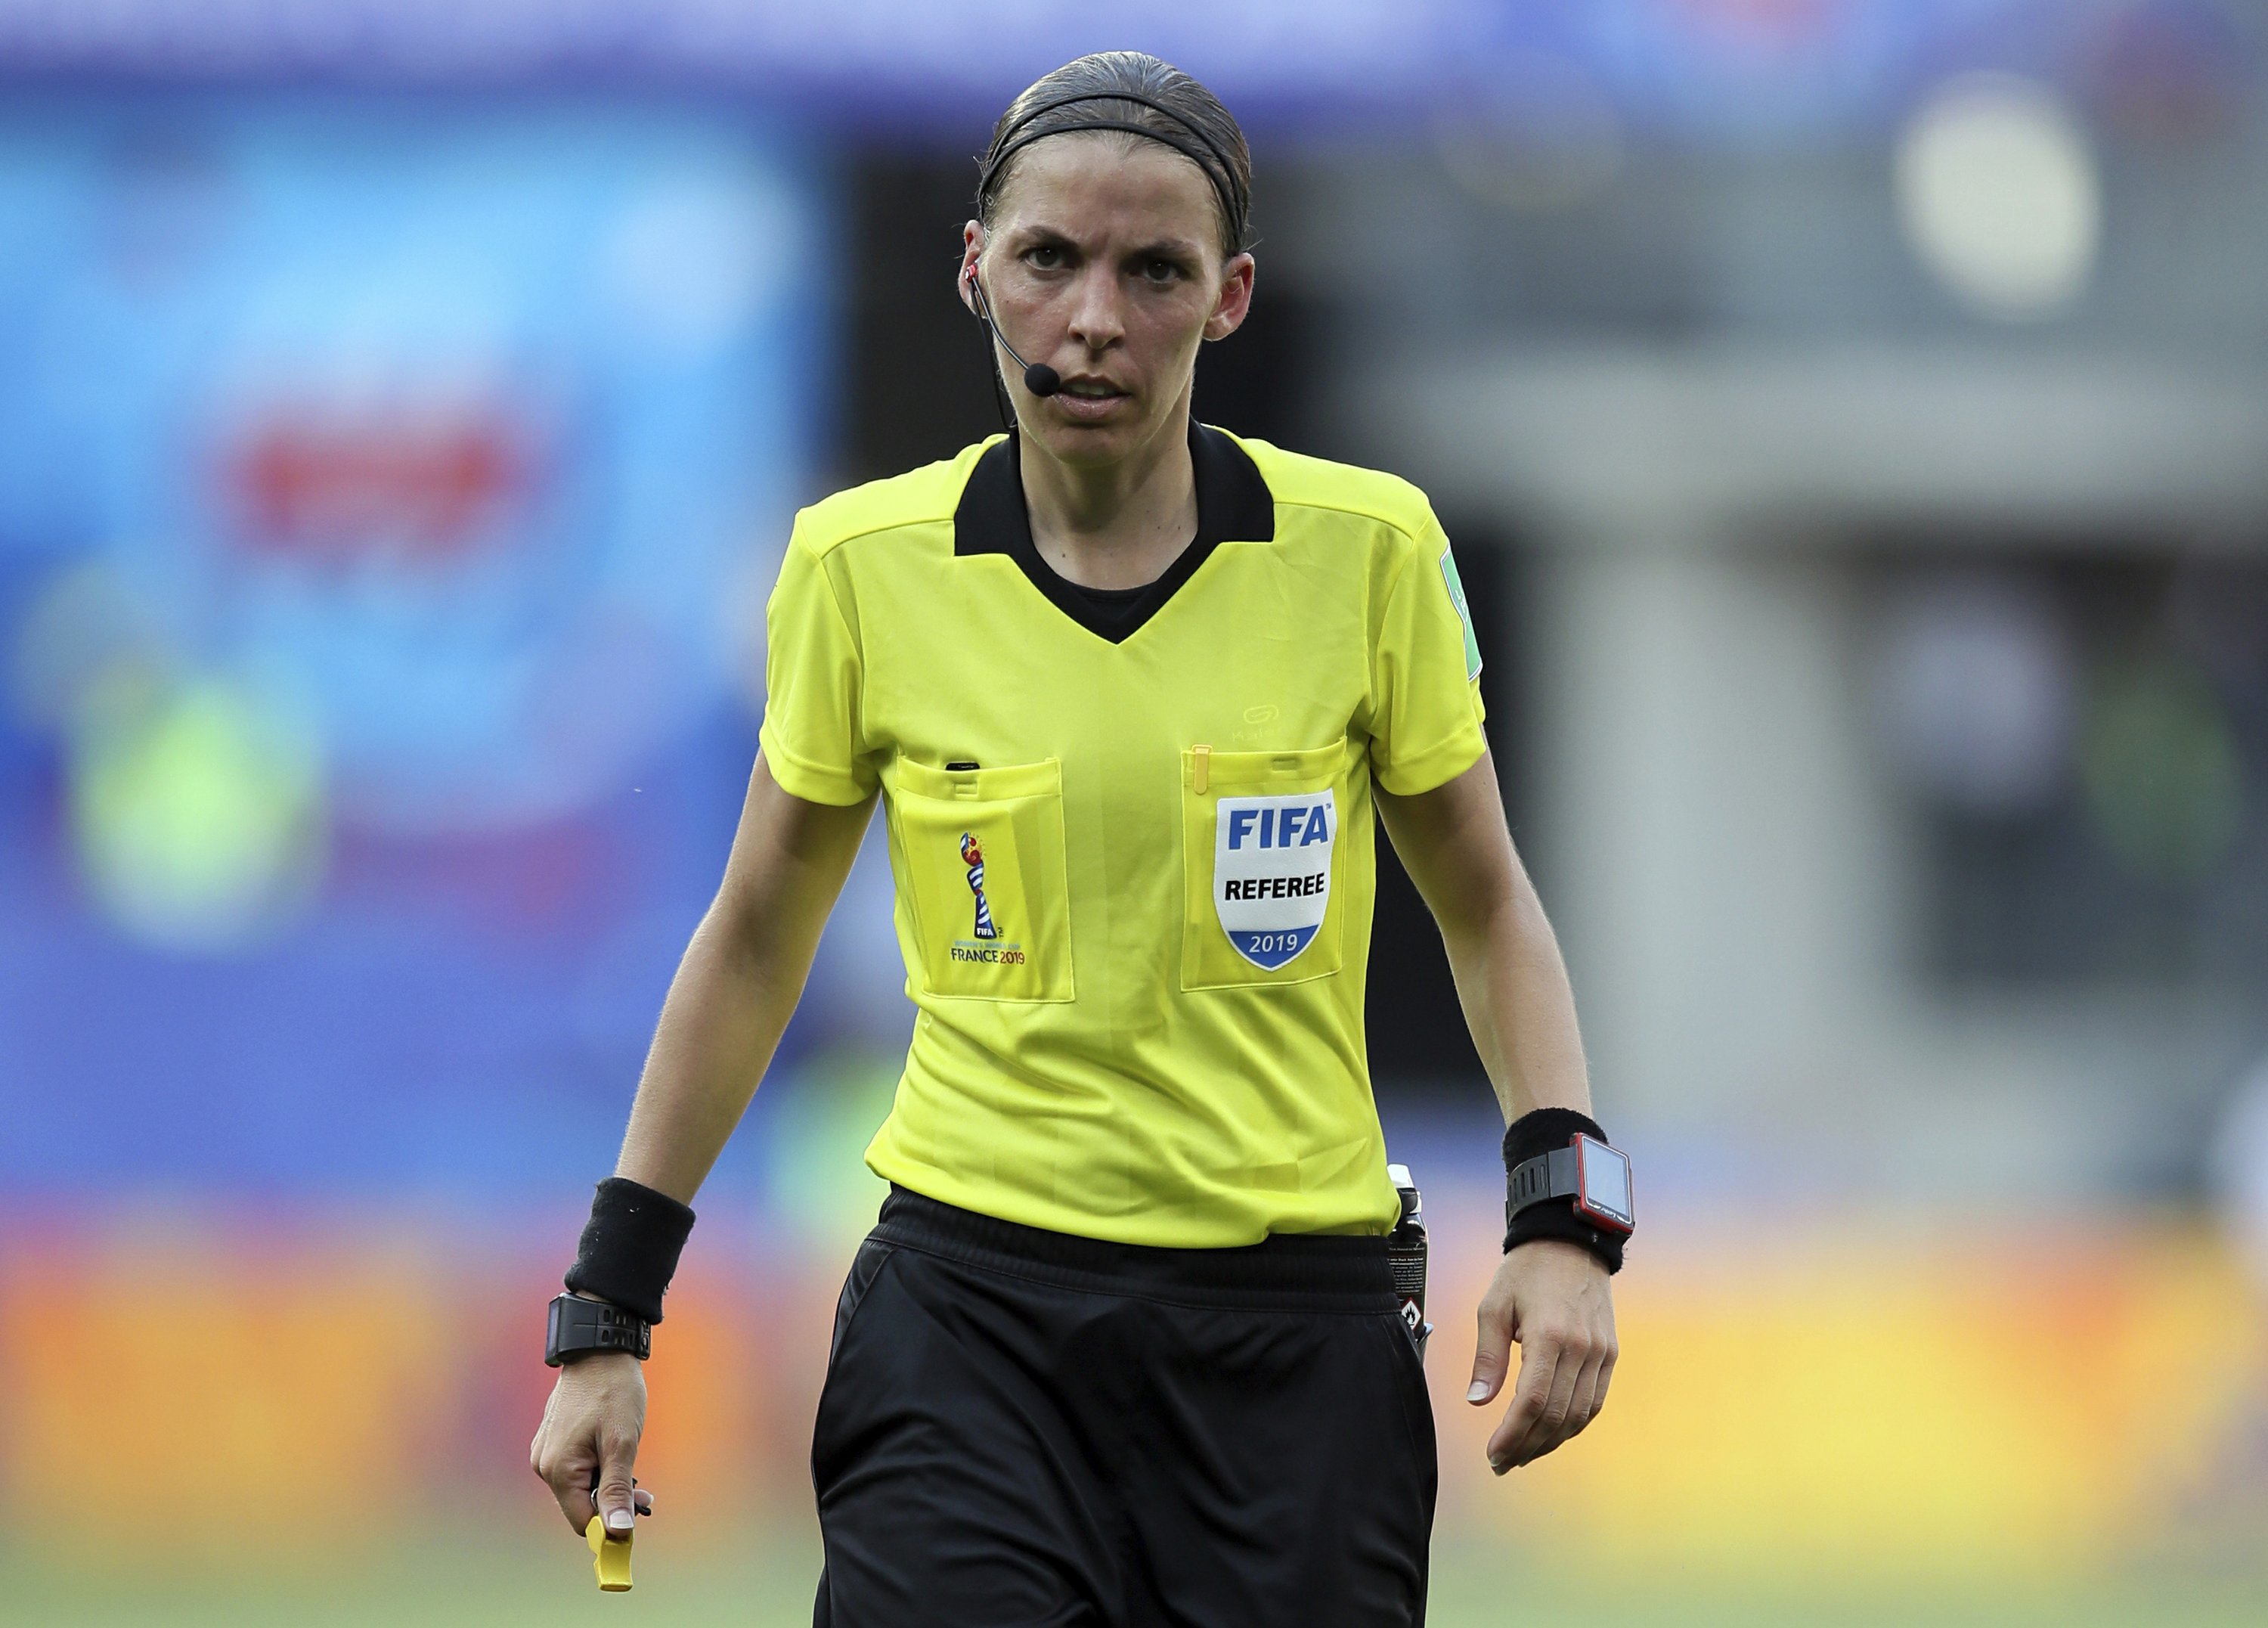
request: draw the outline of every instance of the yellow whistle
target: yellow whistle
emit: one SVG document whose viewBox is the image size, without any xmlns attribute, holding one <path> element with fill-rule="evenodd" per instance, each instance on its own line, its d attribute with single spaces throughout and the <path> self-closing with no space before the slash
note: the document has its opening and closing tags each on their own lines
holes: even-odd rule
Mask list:
<svg viewBox="0 0 2268 1628">
<path fill-rule="evenodd" d="M 632 1587 L 631 1567 L 632 1536 L 629 1535 L 617 1538 L 608 1536 L 601 1515 L 594 1514 L 585 1529 L 586 1541 L 594 1557 L 594 1568 L 600 1590 L 606 1592 L 627 1592 Z"/>
</svg>

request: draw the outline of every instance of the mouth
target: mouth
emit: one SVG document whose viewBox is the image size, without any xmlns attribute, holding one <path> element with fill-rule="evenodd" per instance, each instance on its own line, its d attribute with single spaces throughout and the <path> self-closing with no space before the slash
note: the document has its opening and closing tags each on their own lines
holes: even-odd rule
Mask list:
<svg viewBox="0 0 2268 1628">
<path fill-rule="evenodd" d="M 1054 399 L 1074 418 L 1094 419 L 1108 415 L 1119 401 L 1130 399 L 1130 393 L 1104 379 L 1093 376 L 1074 376 L 1065 379 Z"/>
</svg>

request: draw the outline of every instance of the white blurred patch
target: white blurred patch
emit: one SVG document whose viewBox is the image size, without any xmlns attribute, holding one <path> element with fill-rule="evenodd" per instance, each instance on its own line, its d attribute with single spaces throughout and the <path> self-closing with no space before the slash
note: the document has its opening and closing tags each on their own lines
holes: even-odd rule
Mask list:
<svg viewBox="0 0 2268 1628">
<path fill-rule="evenodd" d="M 2068 633 L 2048 595 L 2017 580 L 1950 575 L 1923 582 L 1894 600 L 1883 617 L 1874 676 L 1874 711 L 1888 755 L 1904 776 L 1931 800 L 1966 814 L 2007 817 L 2037 811 L 2068 783 L 2077 706 L 2075 660 Z"/>
<path fill-rule="evenodd" d="M 1979 74 L 1951 81 L 1915 114 L 1898 139 L 1895 185 L 1902 223 L 1915 254 L 1955 298 L 1982 315 L 2013 320 L 2043 318 L 2067 307 L 2084 289 L 2095 262 L 2101 231 L 2101 197 L 2095 163 L 2084 133 L 2053 92 L 2037 85 L 2006 76 Z"/>
<path fill-rule="evenodd" d="M 700 351 L 728 341 L 779 292 L 784 266 L 799 254 L 796 202 L 777 184 L 762 174 L 725 180 L 685 180 L 654 191 L 625 210 L 602 250 L 601 284 L 636 338 L 673 350 Z"/>
</svg>

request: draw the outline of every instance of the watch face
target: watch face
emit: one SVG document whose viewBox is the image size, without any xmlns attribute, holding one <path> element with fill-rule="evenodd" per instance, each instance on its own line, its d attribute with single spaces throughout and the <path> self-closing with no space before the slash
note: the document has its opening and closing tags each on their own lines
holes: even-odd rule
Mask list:
<svg viewBox="0 0 2268 1628">
<path fill-rule="evenodd" d="M 1574 1140 L 1578 1150 L 1579 1178 L 1578 1206 L 1596 1219 L 1627 1233 L 1634 1228 L 1629 1162 L 1625 1154 L 1588 1136 L 1579 1135 Z"/>
</svg>

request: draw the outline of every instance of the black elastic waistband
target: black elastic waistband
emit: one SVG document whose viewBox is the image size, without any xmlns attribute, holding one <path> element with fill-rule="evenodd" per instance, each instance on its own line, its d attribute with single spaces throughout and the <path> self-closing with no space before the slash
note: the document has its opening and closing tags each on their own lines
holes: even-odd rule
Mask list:
<svg viewBox="0 0 2268 1628">
<path fill-rule="evenodd" d="M 1369 1313 L 1395 1309 L 1383 1236 L 1277 1234 L 1256 1245 L 1213 1249 L 1163 1248 L 1096 1240 L 1013 1223 L 952 1206 L 894 1184 L 872 1235 L 884 1241 L 1064 1287 L 1193 1304 L 1273 1309 Z"/>
</svg>

